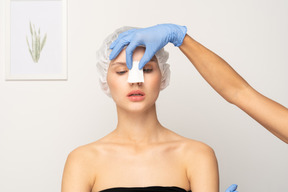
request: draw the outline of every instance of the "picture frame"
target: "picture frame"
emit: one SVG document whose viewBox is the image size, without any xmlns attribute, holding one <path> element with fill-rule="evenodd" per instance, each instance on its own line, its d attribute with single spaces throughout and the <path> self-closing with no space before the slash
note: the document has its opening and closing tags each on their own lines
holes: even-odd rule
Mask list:
<svg viewBox="0 0 288 192">
<path fill-rule="evenodd" d="M 5 66 L 6 80 L 67 80 L 67 0 L 5 0 L 5 53 Z"/>
</svg>

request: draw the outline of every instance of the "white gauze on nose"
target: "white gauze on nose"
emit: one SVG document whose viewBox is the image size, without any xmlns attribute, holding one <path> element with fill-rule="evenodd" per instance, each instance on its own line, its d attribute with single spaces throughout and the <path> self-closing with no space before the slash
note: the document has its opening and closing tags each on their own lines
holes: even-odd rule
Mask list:
<svg viewBox="0 0 288 192">
<path fill-rule="evenodd" d="M 133 69 L 129 70 L 128 78 L 128 82 L 131 83 L 133 83 L 144 82 L 143 67 L 140 71 L 139 68 L 139 61 L 133 61 L 132 68 Z"/>
</svg>

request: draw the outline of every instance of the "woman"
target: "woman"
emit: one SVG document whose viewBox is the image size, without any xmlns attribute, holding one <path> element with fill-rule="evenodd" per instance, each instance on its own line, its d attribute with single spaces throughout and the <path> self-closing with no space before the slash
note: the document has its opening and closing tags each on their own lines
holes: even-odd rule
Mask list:
<svg viewBox="0 0 288 192">
<path fill-rule="evenodd" d="M 144 82 L 127 83 L 129 71 L 126 64 L 126 49 L 119 51 L 118 56 L 109 61 L 109 56 L 110 52 L 109 48 L 111 43 L 117 38 L 119 34 L 130 28 L 122 28 L 117 30 L 105 40 L 103 45 L 98 53 L 98 62 L 97 66 L 101 76 L 101 86 L 107 95 L 112 97 L 117 107 L 118 123 L 116 129 L 106 136 L 97 141 L 87 145 L 79 147 L 70 153 L 67 159 L 63 175 L 62 188 L 62 192 L 80 192 L 100 191 L 104 192 L 125 191 L 176 191 L 183 192 L 187 191 L 200 192 L 218 192 L 218 170 L 217 161 L 214 152 L 210 147 L 203 143 L 183 137 L 162 126 L 157 118 L 155 103 L 158 97 L 160 90 L 165 88 L 169 82 L 169 66 L 166 62 L 168 58 L 168 54 L 162 49 L 157 52 L 147 63 L 143 69 L 144 75 Z M 140 61 L 145 52 L 145 48 L 136 46 L 130 61 Z M 184 41 L 177 39 L 178 44 Z"/>
</svg>

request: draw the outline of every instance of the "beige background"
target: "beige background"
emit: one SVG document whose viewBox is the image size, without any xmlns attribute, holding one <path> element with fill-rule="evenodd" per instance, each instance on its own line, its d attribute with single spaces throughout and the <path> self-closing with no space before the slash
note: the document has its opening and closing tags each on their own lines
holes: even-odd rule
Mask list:
<svg viewBox="0 0 288 192">
<path fill-rule="evenodd" d="M 160 23 L 175 23 L 187 26 L 190 35 L 225 59 L 255 88 L 265 95 L 288 107 L 288 55 L 288 2 L 284 0 L 265 1 L 261 0 L 222 0 L 218 1 L 210 0 L 195 1 L 191 0 L 174 1 L 160 0 L 131 1 L 126 0 L 118 1 L 68 0 L 68 81 L 5 81 L 4 72 L 4 59 L 5 51 L 3 42 L 4 8 L 4 0 L 0 0 L 1 5 L 0 78 L 0 191 L 11 192 L 17 191 L 42 192 L 60 191 L 63 167 L 68 153 L 75 148 L 98 139 L 113 130 L 116 124 L 116 115 L 114 103 L 99 88 L 95 64 L 95 53 L 106 36 L 117 28 L 124 25 L 146 27 Z M 184 136 L 202 141 L 214 148 L 219 162 L 221 185 L 221 192 L 232 183 L 238 183 L 240 191 L 259 191 L 263 192 L 280 191 L 287 191 L 288 169 L 288 145 L 276 138 L 243 112 L 234 106 L 229 104 L 218 95 L 203 79 L 180 51 L 171 45 L 166 48 L 170 52 L 171 76 L 171 84 L 161 94 L 157 104 L 160 121 L 167 127 Z"/>
</svg>

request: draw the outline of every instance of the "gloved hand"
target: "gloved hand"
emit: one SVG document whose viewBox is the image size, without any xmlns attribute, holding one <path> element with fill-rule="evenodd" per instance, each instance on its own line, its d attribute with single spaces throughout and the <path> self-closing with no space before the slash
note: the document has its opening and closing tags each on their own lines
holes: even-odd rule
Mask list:
<svg viewBox="0 0 288 192">
<path fill-rule="evenodd" d="M 236 189 L 237 189 L 237 185 L 236 184 L 232 184 L 229 188 L 227 188 L 225 192 L 237 192 Z"/>
<path fill-rule="evenodd" d="M 132 58 L 134 49 L 138 46 L 145 46 L 146 48 L 145 52 L 142 58 L 139 63 L 139 69 L 142 69 L 146 63 L 150 61 L 152 57 L 156 54 L 157 51 L 164 47 L 167 43 L 171 42 L 176 46 L 180 46 L 182 43 L 188 29 L 184 26 L 180 26 L 175 24 L 160 24 L 151 27 L 138 29 L 132 29 L 124 32 L 120 34 L 116 40 L 110 45 L 110 49 L 113 49 L 110 55 L 110 60 L 116 58 L 117 56 L 126 45 L 128 45 L 126 49 L 126 63 L 128 68 L 131 69 L 132 67 Z"/>
</svg>

